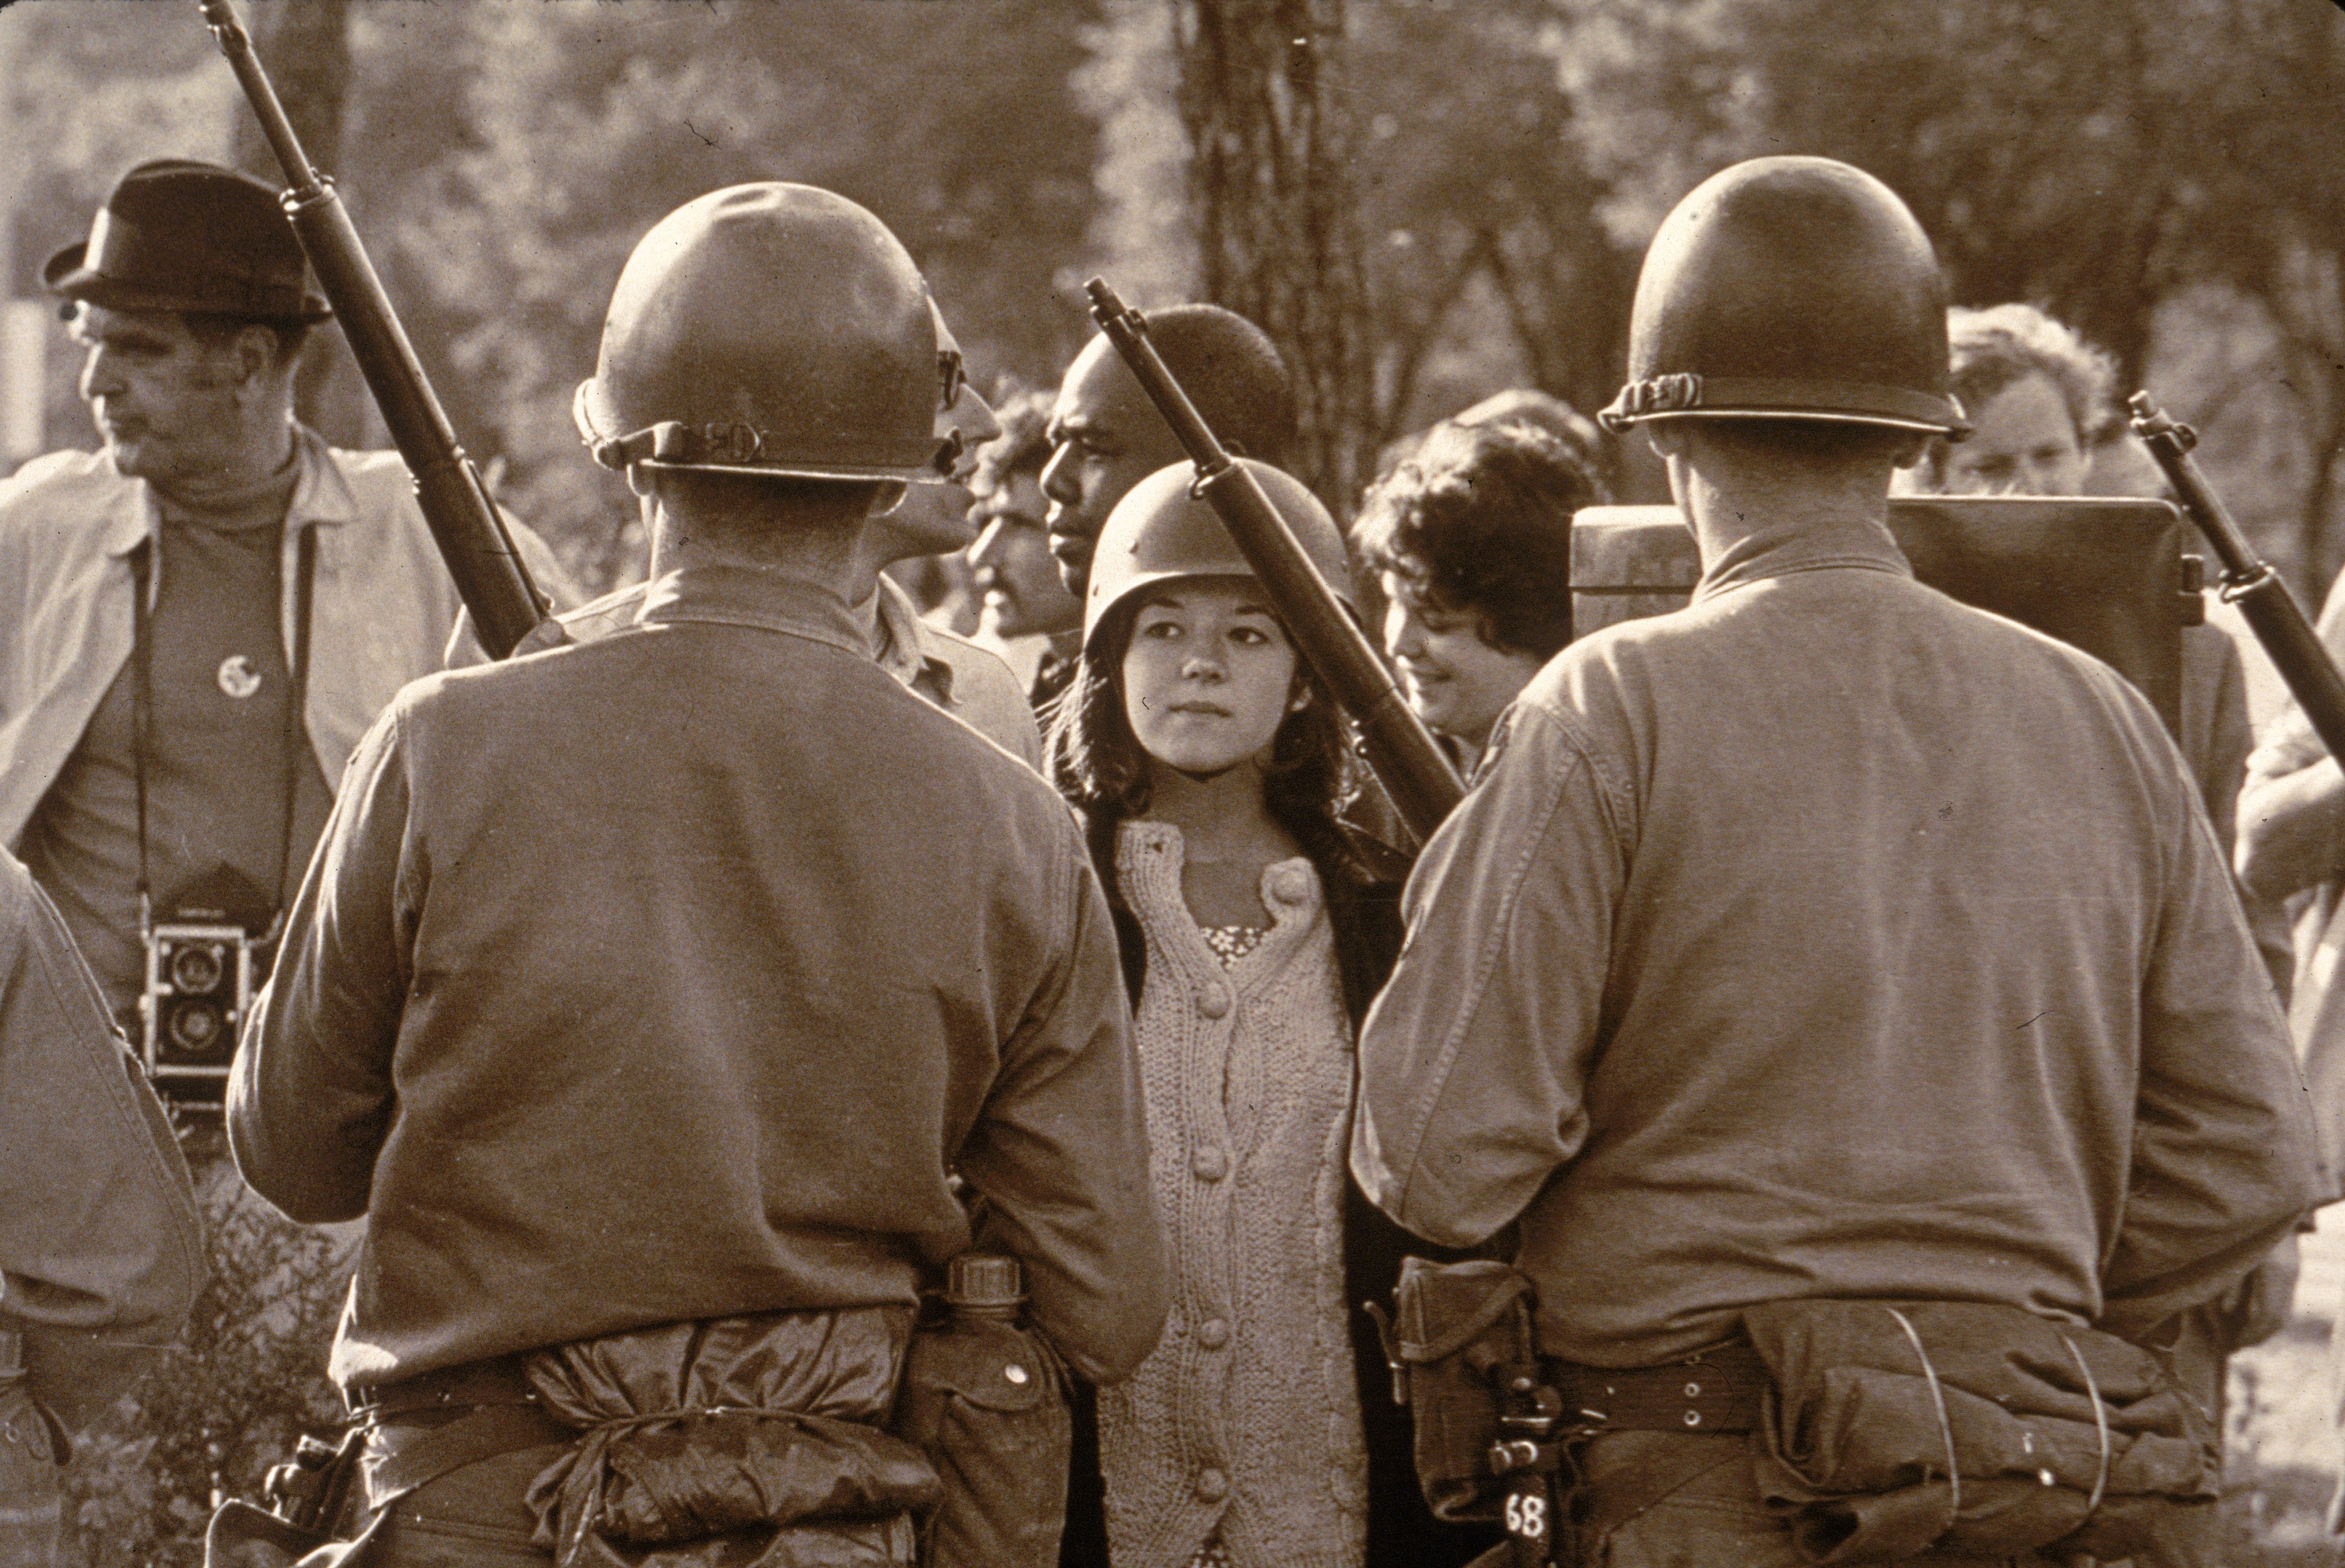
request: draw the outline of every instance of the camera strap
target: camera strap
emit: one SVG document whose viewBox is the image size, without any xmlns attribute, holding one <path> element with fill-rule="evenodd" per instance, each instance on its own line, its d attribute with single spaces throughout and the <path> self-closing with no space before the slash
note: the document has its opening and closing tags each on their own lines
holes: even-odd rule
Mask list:
<svg viewBox="0 0 2345 1568">
<path fill-rule="evenodd" d="M 303 524 L 296 539 L 295 610 L 289 691 L 280 743 L 283 811 L 271 926 L 266 937 L 273 937 L 283 923 L 303 738 L 316 551 L 316 524 Z M 142 539 L 127 555 L 134 585 L 133 623 L 133 759 L 138 859 L 137 892 L 142 938 L 153 932 L 147 824 L 147 756 L 153 718 L 153 674 L 152 597 L 159 538 Z"/>
</svg>

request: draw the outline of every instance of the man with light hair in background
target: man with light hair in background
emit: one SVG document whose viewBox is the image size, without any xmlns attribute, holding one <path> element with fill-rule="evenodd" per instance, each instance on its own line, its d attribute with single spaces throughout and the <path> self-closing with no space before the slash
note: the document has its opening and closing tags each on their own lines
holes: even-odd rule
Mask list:
<svg viewBox="0 0 2345 1568">
<path fill-rule="evenodd" d="M 1921 494 L 2071 496 L 2089 494 L 2095 453 L 2126 438 L 2116 402 L 2117 365 L 2111 356 L 2034 305 L 2009 303 L 1984 309 L 1955 308 L 1947 312 L 1952 389 L 1977 428 L 1961 443 L 1935 441 L 1900 489 Z M 2185 627 L 2182 636 L 2180 728 L 2176 738 L 2222 841 L 2228 849 L 2235 840 L 2238 801 L 2248 756 L 2254 745 L 2241 651 L 2234 636 L 2215 624 Z M 2259 921 L 2259 942 L 2279 984 L 2289 983 L 2285 932 L 2269 918 Z"/>
</svg>

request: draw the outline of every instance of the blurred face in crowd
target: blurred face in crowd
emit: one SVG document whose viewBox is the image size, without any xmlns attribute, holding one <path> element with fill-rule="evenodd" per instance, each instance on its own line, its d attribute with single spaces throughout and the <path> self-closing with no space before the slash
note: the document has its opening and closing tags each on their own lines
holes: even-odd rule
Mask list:
<svg viewBox="0 0 2345 1568">
<path fill-rule="evenodd" d="M 250 333 L 217 347 L 199 339 L 178 312 L 113 310 L 83 303 L 71 327 L 71 336 L 86 350 L 78 389 L 119 471 L 168 486 L 262 473 L 282 455 L 282 448 L 257 453 L 254 423 L 239 393 L 256 367 Z"/>
<path fill-rule="evenodd" d="M 1050 547 L 1067 591 L 1079 598 L 1084 592 L 1095 542 L 1112 509 L 1141 479 L 1185 457 L 1170 429 L 1107 339 L 1096 336 L 1067 370 L 1048 428 L 1052 451 L 1041 476 L 1041 489 L 1050 504 L 1046 519 Z"/>
<path fill-rule="evenodd" d="M 1477 615 L 1433 602 L 1396 573 L 1379 574 L 1387 603 L 1382 628 L 1386 651 L 1397 668 L 1408 704 L 1429 728 L 1480 747 L 1498 717 L 1542 665 L 1537 656 L 1497 648 L 1482 637 Z"/>
<path fill-rule="evenodd" d="M 1295 650 L 1271 613 L 1259 583 L 1249 577 L 1175 578 L 1149 591 L 1136 615 L 1122 667 L 1125 713 L 1142 748 L 1155 761 L 1192 775 L 1209 776 L 1266 754 L 1285 715 L 1298 706 Z"/>
<path fill-rule="evenodd" d="M 973 498 L 967 484 L 976 466 L 978 448 L 1001 433 L 989 403 L 973 388 L 956 378 L 948 389 L 953 400 L 939 411 L 934 428 L 939 441 L 959 437 L 959 446 L 947 484 L 908 485 L 904 500 L 894 509 L 873 519 L 871 526 L 885 546 L 881 558 L 889 561 L 956 553 L 968 548 L 977 535 L 969 515 Z"/>
<path fill-rule="evenodd" d="M 2049 376 L 2035 372 L 2010 383 L 1971 413 L 1976 427 L 1968 440 L 1945 446 L 1940 486 L 1947 494 L 2005 494 L 2028 495 L 2073 495 L 2084 494 L 2087 459 L 2066 402 Z"/>
<path fill-rule="evenodd" d="M 982 604 L 981 627 L 1004 639 L 1054 633 L 1073 628 L 1081 623 L 1081 603 L 1066 591 L 1049 545 L 1045 519 L 1047 504 L 1035 476 L 1018 473 L 978 502 L 969 515 L 980 531 L 967 555 Z"/>
</svg>

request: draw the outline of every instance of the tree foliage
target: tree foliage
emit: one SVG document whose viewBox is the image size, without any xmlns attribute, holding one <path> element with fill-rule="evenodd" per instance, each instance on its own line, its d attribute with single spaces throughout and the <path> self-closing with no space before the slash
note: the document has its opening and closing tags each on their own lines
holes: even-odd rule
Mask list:
<svg viewBox="0 0 2345 1568">
<path fill-rule="evenodd" d="M 251 11 L 249 25 L 255 53 L 270 77 L 296 137 L 314 167 L 331 176 L 340 168 L 345 124 L 350 117 L 352 66 L 349 0 L 271 0 Z M 356 365 L 339 332 L 319 334 L 319 349 L 304 356 L 295 389 L 299 417 L 337 444 L 354 447 L 381 444 L 386 441 Z M 234 117 L 235 164 L 274 185 L 287 182 L 284 167 L 239 93 Z"/>
<path fill-rule="evenodd" d="M 1355 85 L 1366 124 L 1360 174 L 1378 375 L 1370 417 L 1379 446 L 1511 381 L 1533 385 L 1584 409 L 1601 405 L 1614 392 L 1637 257 L 1597 220 L 1610 188 L 1592 173 L 1574 137 L 1575 110 L 1556 73 L 1558 21 L 1544 0 L 1493 0 L 1469 8 L 1390 5 L 1364 8 L 1355 52 Z"/>
<path fill-rule="evenodd" d="M 199 1131 L 190 1150 L 201 1186 L 208 1270 L 186 1335 L 106 1419 L 83 1436 L 66 1477 L 71 1521 L 81 1549 L 66 1560 L 94 1568 L 199 1568 L 205 1560 L 204 1535 L 214 1508 L 223 1497 L 259 1498 L 266 1471 L 289 1456 L 301 1435 L 337 1439 L 346 1418 L 341 1400 L 325 1376 L 327 1355 L 349 1283 L 352 1242 L 348 1233 L 299 1226 L 281 1218 L 237 1178 L 216 1127 Z"/>
<path fill-rule="evenodd" d="M 1340 507 L 1357 491 L 1363 463 L 1361 408 L 1369 388 L 1364 330 L 1365 290 L 1350 163 L 1353 127 L 1343 87 L 1344 0 L 1183 0 L 1179 5 L 1180 102 L 1189 138 L 1203 297 L 1253 320 L 1278 344 L 1294 379 L 1300 430 L 1297 473 Z"/>
<path fill-rule="evenodd" d="M 2266 539 L 2326 572 L 2342 554 L 2331 462 L 2345 419 L 2344 228 L 2330 130 L 2345 103 L 2345 21 L 2324 0 L 1964 0 L 1920 9 L 1891 0 L 792 0 L 792 4 L 474 4 L 349 5 L 343 131 L 334 172 L 462 434 L 590 579 L 617 572 L 630 551 L 628 497 L 583 460 L 566 421 L 568 389 L 591 369 L 597 314 L 632 239 L 674 204 L 729 179 L 783 177 L 829 184 L 873 208 L 911 245 L 980 369 L 1049 382 L 1089 330 L 1073 287 L 1104 249 L 1133 299 L 1206 294 L 1264 320 L 1302 370 L 1314 468 L 1339 492 L 1378 445 L 1501 385 L 1531 383 L 1589 409 L 1614 390 L 1640 247 L 1671 202 L 1733 158 L 1791 150 L 1844 157 L 1898 188 L 1931 231 L 1961 300 L 2035 300 L 2076 323 L 2209 430 L 2209 464 Z M 11 117 L 34 156 L 15 178 L 18 289 L 135 156 L 221 155 L 240 107 L 190 8 L 51 3 L 0 15 L 23 36 Z M 321 39 L 329 5 L 252 0 L 265 53 L 297 22 Z M 288 56 L 289 98 L 311 100 L 304 66 Z"/>
<path fill-rule="evenodd" d="M 401 265 L 441 318 L 452 382 L 463 389 L 460 428 L 487 432 L 489 448 L 509 459 L 513 502 L 556 540 L 588 580 L 610 582 L 634 551 L 633 508 L 622 487 L 584 463 L 568 416 L 572 388 L 593 370 L 604 305 L 634 241 L 666 211 L 704 192 L 745 180 L 783 178 L 825 186 L 869 206 L 912 249 L 978 370 L 1051 378 L 1086 330 L 1058 271 L 1080 249 L 1091 203 L 1091 125 L 1073 106 L 1067 80 L 1084 56 L 1075 28 L 1083 8 L 1022 0 L 939 6 L 900 0 L 811 0 L 793 5 L 490 7 L 466 14 L 464 111 L 473 144 L 442 158 L 409 198 L 400 229 Z"/>
</svg>

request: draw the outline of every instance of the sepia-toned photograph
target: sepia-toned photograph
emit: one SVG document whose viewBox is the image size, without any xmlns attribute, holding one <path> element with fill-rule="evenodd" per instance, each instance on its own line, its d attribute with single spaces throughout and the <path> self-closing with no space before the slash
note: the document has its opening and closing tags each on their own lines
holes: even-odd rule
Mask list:
<svg viewBox="0 0 2345 1568">
<path fill-rule="evenodd" d="M 0 0 L 0 1568 L 2345 1568 L 2345 0 Z"/>
</svg>

